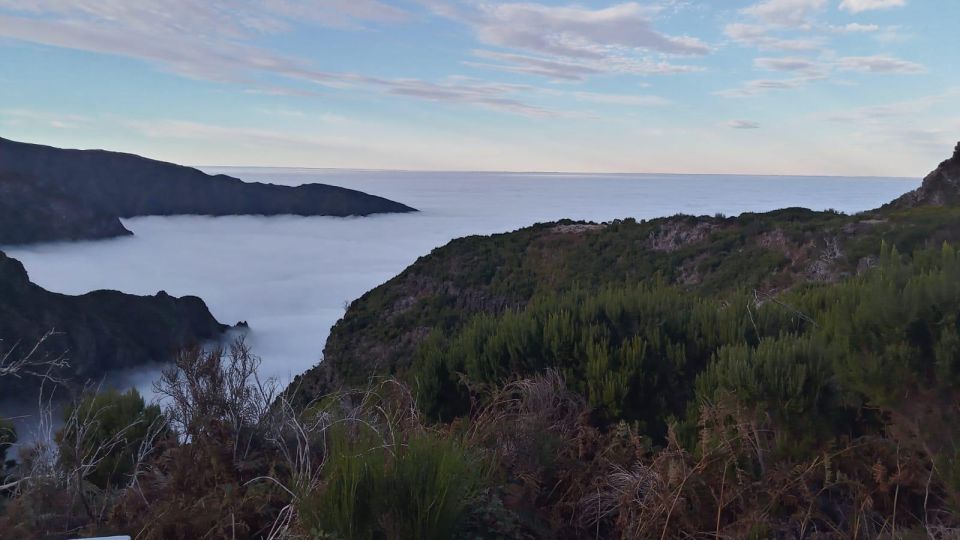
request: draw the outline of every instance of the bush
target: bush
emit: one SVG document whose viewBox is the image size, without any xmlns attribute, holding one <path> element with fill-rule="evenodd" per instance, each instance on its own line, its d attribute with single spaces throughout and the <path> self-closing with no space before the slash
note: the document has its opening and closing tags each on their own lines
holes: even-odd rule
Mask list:
<svg viewBox="0 0 960 540">
<path fill-rule="evenodd" d="M 314 535 L 330 534 L 347 539 L 394 538 L 442 539 L 451 537 L 464 518 L 467 505 L 477 494 L 483 485 L 485 477 L 484 460 L 475 452 L 467 449 L 454 437 L 418 427 L 391 414 L 381 415 L 375 409 L 364 411 L 358 416 L 339 413 L 333 417 L 324 433 L 326 444 L 322 488 L 302 499 L 298 509 L 305 530 Z"/>
<path fill-rule="evenodd" d="M 161 424 L 165 422 L 158 405 L 147 406 L 139 393 L 134 388 L 125 393 L 110 390 L 95 394 L 88 394 L 64 410 L 64 427 L 57 435 L 60 457 L 66 468 L 81 471 L 85 479 L 101 489 L 128 483 L 140 456 L 138 451 L 145 438 L 156 436 L 163 428 Z"/>
</svg>

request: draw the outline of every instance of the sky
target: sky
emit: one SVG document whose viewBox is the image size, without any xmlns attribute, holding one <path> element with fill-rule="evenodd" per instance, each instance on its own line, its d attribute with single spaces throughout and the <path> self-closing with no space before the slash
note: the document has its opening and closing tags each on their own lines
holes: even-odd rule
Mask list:
<svg viewBox="0 0 960 540">
<path fill-rule="evenodd" d="M 119 150 L 186 164 L 374 169 L 785 174 L 922 176 L 950 153 L 960 137 L 960 0 L 664 0 L 643 2 L 439 0 L 0 0 L 0 133 L 2 137 L 66 147 Z"/>
</svg>

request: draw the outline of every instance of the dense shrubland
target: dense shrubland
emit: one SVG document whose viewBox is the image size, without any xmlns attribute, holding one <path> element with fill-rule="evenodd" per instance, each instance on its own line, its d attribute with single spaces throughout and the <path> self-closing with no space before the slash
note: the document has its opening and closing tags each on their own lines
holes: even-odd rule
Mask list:
<svg viewBox="0 0 960 540">
<path fill-rule="evenodd" d="M 950 244 L 903 253 L 883 243 L 871 269 L 836 283 L 809 283 L 776 295 L 746 290 L 691 291 L 660 279 L 605 284 L 540 294 L 524 308 L 474 316 L 457 331 L 431 334 L 417 349 L 409 371 L 305 402 L 256 377 L 257 358 L 240 342 L 227 350 L 183 352 L 157 385 L 164 407 L 146 404 L 137 393 L 87 392 L 63 410 L 63 428 L 31 447 L 21 447 L 17 463 L 4 472 L 0 537 L 53 538 L 90 533 L 132 533 L 141 538 L 699 538 L 952 538 L 960 532 L 960 426 L 953 420 L 960 407 L 960 255 Z M 14 437 L 10 428 L 0 425 L 0 455 Z"/>
<path fill-rule="evenodd" d="M 754 289 L 763 297 L 775 296 L 802 283 L 837 283 L 858 275 L 875 265 L 881 241 L 907 254 L 947 242 L 960 245 L 960 208 L 955 207 L 923 207 L 877 211 L 854 215 L 790 208 L 764 213 L 747 213 L 736 217 L 676 216 L 645 221 L 626 219 L 603 224 L 554 223 L 540 224 L 505 234 L 457 239 L 421 258 L 402 273 L 353 302 L 344 317 L 332 329 L 324 349 L 324 361 L 300 378 L 299 384 L 315 396 L 345 386 L 363 385 L 372 376 L 408 372 L 425 337 L 432 331 L 444 334 L 457 334 L 478 315 L 497 316 L 522 309 L 543 298 L 580 290 L 591 292 L 612 287 L 649 283 L 656 278 L 703 298 L 743 292 L 752 298 Z"/>
</svg>

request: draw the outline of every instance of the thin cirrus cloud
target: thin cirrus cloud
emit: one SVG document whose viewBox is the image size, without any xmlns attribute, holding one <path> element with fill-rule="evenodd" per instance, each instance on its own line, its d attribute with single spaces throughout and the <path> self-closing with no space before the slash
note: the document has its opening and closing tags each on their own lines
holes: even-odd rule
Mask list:
<svg viewBox="0 0 960 540">
<path fill-rule="evenodd" d="M 951 105 L 960 97 L 960 88 L 950 88 L 943 92 L 890 103 L 834 112 L 827 115 L 827 120 L 855 128 L 855 137 L 874 144 L 893 144 L 899 147 L 918 147 L 929 151 L 932 156 L 936 156 L 953 145 L 960 130 L 960 116 Z"/>
<path fill-rule="evenodd" d="M 738 44 L 754 47 L 763 50 L 806 51 L 818 50 L 823 46 L 824 40 L 819 37 L 785 38 L 771 35 L 770 28 L 764 25 L 741 23 L 731 23 L 724 28 L 724 34 Z"/>
<path fill-rule="evenodd" d="M 888 9 L 898 7 L 904 7 L 906 4 L 906 0 L 843 0 L 840 6 L 840 9 L 855 13 L 873 10 Z"/>
<path fill-rule="evenodd" d="M 755 47 L 762 50 L 803 51 L 820 51 L 825 47 L 829 34 L 849 34 L 877 32 L 882 29 L 878 25 L 853 22 L 842 25 L 827 25 L 818 21 L 818 17 L 824 13 L 830 4 L 825 0 L 766 0 L 738 10 L 740 15 L 747 18 L 749 22 L 740 21 L 727 24 L 724 30 L 724 35 L 738 44 Z M 877 7 L 862 7 L 869 4 L 871 0 L 853 0 L 859 7 L 856 12 Z M 791 33 L 790 37 L 784 37 L 782 33 Z"/>
<path fill-rule="evenodd" d="M 484 50 L 474 51 L 477 56 L 494 63 L 481 64 L 485 67 L 518 73 L 543 76 L 551 79 L 581 81 L 592 75 L 607 73 L 624 73 L 644 75 L 679 73 L 699 71 L 700 67 L 673 63 L 665 58 L 677 56 L 703 56 L 710 52 L 710 46 L 695 37 L 669 35 L 654 29 L 653 17 L 658 11 L 635 2 L 629 2 L 596 9 L 576 6 L 555 6 L 533 3 L 479 3 L 467 5 L 454 5 L 442 0 L 424 0 L 435 15 L 452 20 L 471 28 L 479 41 L 488 46 L 506 49 L 510 52 Z"/>
<path fill-rule="evenodd" d="M 574 61 L 545 58 L 521 54 L 507 53 L 485 50 L 474 50 L 473 55 L 489 62 L 466 62 L 470 65 L 510 72 L 531 75 L 536 75 L 556 80 L 575 81 L 584 81 L 587 77 L 604 73 L 603 69 Z"/>
<path fill-rule="evenodd" d="M 916 74 L 925 72 L 925 67 L 918 63 L 908 61 L 893 57 L 881 55 L 873 56 L 854 56 L 842 58 L 837 62 L 838 68 L 843 70 L 876 73 Z"/>
<path fill-rule="evenodd" d="M 277 95 L 317 96 L 317 91 L 297 86 L 301 82 L 336 89 L 350 88 L 439 103 L 465 104 L 531 117 L 564 116 L 527 102 L 519 95 L 536 93 L 533 88 L 499 83 L 459 83 L 452 77 L 437 82 L 414 78 L 384 78 L 356 73 L 324 71 L 314 68 L 308 60 L 278 53 L 250 44 L 256 36 L 287 33 L 296 24 L 335 27 L 361 27 L 367 24 L 398 24 L 410 19 L 407 12 L 377 0 L 276 0 L 232 2 L 225 0 L 175 0 L 78 2 L 74 0 L 41 0 L 25 6 L 12 0 L 0 0 L 0 36 L 54 46 L 129 57 L 151 62 L 166 71 L 191 78 L 249 85 L 252 92 Z M 692 55 L 707 53 L 707 46 L 693 38 L 667 36 L 652 29 L 646 10 L 633 2 L 597 10 L 546 7 L 538 4 L 502 4 L 493 9 L 457 14 L 474 25 L 482 42 L 529 51 L 517 53 L 474 51 L 475 56 L 489 61 L 484 67 L 577 82 L 602 73 L 655 74 L 690 72 L 703 69 L 621 52 L 628 49 Z M 261 81 L 266 76 L 280 77 L 291 83 L 283 85 Z"/>
<path fill-rule="evenodd" d="M 609 58 L 598 61 L 585 62 L 581 60 L 560 58 L 549 58 L 513 53 L 505 53 L 487 50 L 474 50 L 473 55 L 486 61 L 482 62 L 472 61 L 464 62 L 467 65 L 514 73 L 539 76 L 558 81 L 583 82 L 591 76 L 614 73 L 637 75 L 656 75 L 697 72 L 704 70 L 701 67 L 667 62 L 628 58 Z"/>
<path fill-rule="evenodd" d="M 745 98 L 765 94 L 771 91 L 796 89 L 804 86 L 810 82 L 808 78 L 799 77 L 788 79 L 759 79 L 747 81 L 737 88 L 723 90 L 716 92 L 716 95 L 729 98 Z"/>
<path fill-rule="evenodd" d="M 774 58 L 768 57 L 761 57 L 754 59 L 754 65 L 759 68 L 770 71 L 802 72 L 811 73 L 820 73 L 823 71 L 821 65 L 817 62 L 809 59 L 797 57 L 778 57 Z"/>
<path fill-rule="evenodd" d="M 880 25 L 852 22 L 840 25 L 823 23 L 822 19 L 832 5 L 852 13 L 901 5 L 898 0 L 845 0 L 839 4 L 822 0 L 764 0 L 740 9 L 738 13 L 748 20 L 726 24 L 723 33 L 735 43 L 763 51 L 783 51 L 791 56 L 775 57 L 764 56 L 753 59 L 754 67 L 764 71 L 793 73 L 793 77 L 786 79 L 758 79 L 745 81 L 739 87 L 722 90 L 714 93 L 723 97 L 740 98 L 761 95 L 771 92 L 802 88 L 814 82 L 827 80 L 833 72 L 855 72 L 869 74 L 897 74 L 906 75 L 923 73 L 927 70 L 923 64 L 886 55 L 841 56 L 830 49 L 831 36 L 878 33 L 881 29 Z"/>
<path fill-rule="evenodd" d="M 758 129 L 761 127 L 759 123 L 754 121 L 742 120 L 731 120 L 726 123 L 727 127 L 740 130 L 753 130 Z"/>
<path fill-rule="evenodd" d="M 355 88 L 440 103 L 466 104 L 530 117 L 549 116 L 555 113 L 522 101 L 516 95 L 525 89 L 514 85 L 464 84 L 448 81 L 434 82 L 416 79 L 388 79 L 353 73 L 314 70 L 306 60 L 276 53 L 246 43 L 248 39 L 258 34 L 286 32 L 294 17 L 320 25 L 359 24 L 365 22 L 398 22 L 406 16 L 404 12 L 374 0 L 330 0 L 318 3 L 287 0 L 243 3 L 239 6 L 228 6 L 224 0 L 158 0 L 151 2 L 106 1 L 85 3 L 62 0 L 42 0 L 24 7 L 10 0 L 0 0 L 0 9 L 13 10 L 14 16 L 0 12 L 0 36 L 54 46 L 135 58 L 153 63 L 170 72 L 195 79 L 247 84 L 264 93 L 295 95 L 314 95 L 314 91 L 275 85 L 259 87 L 258 78 L 266 75 L 333 88 Z"/>
<path fill-rule="evenodd" d="M 789 57 L 775 58 L 758 58 L 753 61 L 755 66 L 766 71 L 795 73 L 797 76 L 787 79 L 761 79 L 745 81 L 740 87 L 714 92 L 719 96 L 731 98 L 744 98 L 766 94 L 772 91 L 795 90 L 815 82 L 826 80 L 832 72 L 856 72 L 872 74 L 893 74 L 908 75 L 924 73 L 927 69 L 920 64 L 888 56 L 877 55 L 865 57 L 843 57 L 831 62 L 821 62 L 800 58 Z"/>
<path fill-rule="evenodd" d="M 767 0 L 745 8 L 740 11 L 765 23 L 783 26 L 801 26 L 809 23 L 811 16 L 825 8 L 828 0 Z"/>
<path fill-rule="evenodd" d="M 833 30 L 840 33 L 870 33 L 880 31 L 880 26 L 873 24 L 849 23 L 845 25 L 837 27 L 832 27 Z"/>
</svg>

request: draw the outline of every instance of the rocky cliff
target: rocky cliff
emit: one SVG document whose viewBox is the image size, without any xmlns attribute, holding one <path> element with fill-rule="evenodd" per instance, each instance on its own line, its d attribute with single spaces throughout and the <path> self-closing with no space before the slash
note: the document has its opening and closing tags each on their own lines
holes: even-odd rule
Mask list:
<svg viewBox="0 0 960 540">
<path fill-rule="evenodd" d="M 96 150 L 68 150 L 0 139 L 0 193 L 7 191 L 15 195 L 19 212 L 2 218 L 3 234 L 0 243 L 10 244 L 82 238 L 97 238 L 127 234 L 117 218 L 150 215 L 277 215 L 281 214 L 342 216 L 416 211 L 406 205 L 350 189 L 320 184 L 291 187 L 260 183 L 249 183 L 224 175 L 208 175 L 196 169 L 144 158 L 136 155 Z"/>
<path fill-rule="evenodd" d="M 944 161 L 923 180 L 921 187 L 904 195 L 888 204 L 885 208 L 895 209 L 900 208 L 910 208 L 924 206 L 941 206 L 956 205 L 960 200 L 960 143 L 958 143 L 951 158 Z"/>
<path fill-rule="evenodd" d="M 55 374 L 75 384 L 101 377 L 106 371 L 135 367 L 146 364 L 167 361 L 179 348 L 219 337 L 226 328 L 213 317 L 202 300 L 191 296 L 177 298 L 161 292 L 153 296 L 136 296 L 113 291 L 96 291 L 76 297 L 50 292 L 31 282 L 26 271 L 20 262 L 0 252 L 0 358 L 9 353 L 9 361 L 27 354 L 44 334 L 51 331 L 55 332 L 35 354 L 35 358 L 65 356 L 70 366 L 59 370 Z M 0 377 L 0 393 L 6 397 L 12 395 L 32 395 L 38 381 L 32 377 Z"/>
</svg>

